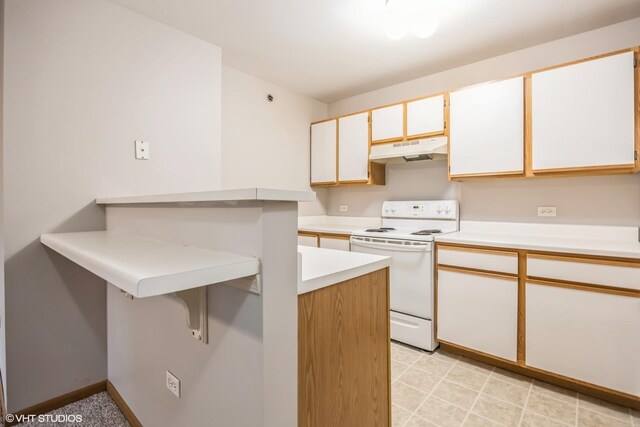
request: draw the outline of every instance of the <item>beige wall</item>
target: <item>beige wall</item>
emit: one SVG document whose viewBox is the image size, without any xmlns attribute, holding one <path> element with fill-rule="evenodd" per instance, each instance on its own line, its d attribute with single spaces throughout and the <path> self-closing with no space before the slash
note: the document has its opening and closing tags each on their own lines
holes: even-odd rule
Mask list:
<svg viewBox="0 0 640 427">
<path fill-rule="evenodd" d="M 380 215 L 381 204 L 385 200 L 447 198 L 456 197 L 461 201 L 461 218 L 469 220 L 487 220 L 623 225 L 640 226 L 640 175 L 528 180 L 494 180 L 482 182 L 452 183 L 446 180 L 446 168 L 443 162 L 418 162 L 407 164 L 389 166 L 387 170 L 387 187 L 329 189 L 326 206 L 329 215 L 369 216 Z M 640 18 L 486 60 L 367 93 L 329 104 L 329 115 L 334 116 L 420 96 L 435 93 L 518 74 L 544 67 L 633 46 L 640 45 Z M 554 218 L 537 218 L 537 206 L 550 206 L 558 207 L 558 216 Z M 349 205 L 349 210 L 346 214 L 339 211 L 339 205 Z"/>
<path fill-rule="evenodd" d="M 105 229 L 105 211 L 94 204 L 95 196 L 190 191 L 219 188 L 220 180 L 220 128 L 221 50 L 215 46 L 103 0 L 7 0 L 6 5 L 4 90 L 4 153 L 6 308 L 7 394 L 10 411 L 15 411 L 107 378 L 106 283 L 61 256 L 47 250 L 37 241 L 41 233 Z M 151 141 L 151 161 L 134 160 L 133 140 L 144 139 Z"/>
<path fill-rule="evenodd" d="M 309 190 L 309 122 L 326 118 L 327 108 L 326 104 L 229 67 L 223 67 L 222 79 L 222 184 L 224 188 L 262 187 L 298 190 Z M 321 191 L 319 195 L 319 201 L 300 204 L 301 213 L 308 215 L 318 215 L 326 213 L 321 202 L 325 193 Z M 268 93 L 274 96 L 273 102 L 268 102 L 267 97 Z"/>
</svg>

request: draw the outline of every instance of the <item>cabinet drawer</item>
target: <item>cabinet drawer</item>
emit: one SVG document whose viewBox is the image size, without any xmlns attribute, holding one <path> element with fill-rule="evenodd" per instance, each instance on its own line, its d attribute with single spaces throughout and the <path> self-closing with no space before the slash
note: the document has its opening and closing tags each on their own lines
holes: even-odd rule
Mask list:
<svg viewBox="0 0 640 427">
<path fill-rule="evenodd" d="M 318 236 L 314 235 L 299 234 L 298 237 L 298 245 L 304 246 L 317 247 L 318 247 Z"/>
<path fill-rule="evenodd" d="M 527 276 L 536 277 L 599 285 L 603 285 L 631 289 L 640 290 L 640 264 L 582 258 L 564 257 L 549 255 L 527 255 Z"/>
<path fill-rule="evenodd" d="M 456 247 L 438 246 L 438 264 L 445 265 L 478 269 L 513 274 L 518 274 L 518 257 L 516 252 L 498 251 L 481 249 Z"/>
<path fill-rule="evenodd" d="M 515 362 L 517 355 L 517 323 L 518 283 L 516 278 L 462 273 L 442 268 L 438 273 L 437 296 L 437 338 L 447 342 L 459 345 Z"/>
<path fill-rule="evenodd" d="M 526 362 L 529 366 L 634 395 L 640 395 L 640 365 L 638 358 L 640 351 L 640 298 L 637 297 L 526 283 Z"/>
<path fill-rule="evenodd" d="M 343 239 L 344 238 L 336 238 L 320 236 L 320 248 L 350 251 L 350 242 L 348 237 Z"/>
</svg>

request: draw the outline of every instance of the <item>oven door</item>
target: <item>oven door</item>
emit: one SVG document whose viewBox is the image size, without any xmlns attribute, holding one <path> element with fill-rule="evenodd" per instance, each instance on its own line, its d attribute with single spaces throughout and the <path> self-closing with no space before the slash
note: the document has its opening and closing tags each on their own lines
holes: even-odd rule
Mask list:
<svg viewBox="0 0 640 427">
<path fill-rule="evenodd" d="M 392 257 L 390 272 L 390 310 L 426 319 L 431 319 L 433 312 L 433 263 L 432 242 L 407 241 L 394 239 L 368 238 L 351 236 L 351 251 Z"/>
</svg>

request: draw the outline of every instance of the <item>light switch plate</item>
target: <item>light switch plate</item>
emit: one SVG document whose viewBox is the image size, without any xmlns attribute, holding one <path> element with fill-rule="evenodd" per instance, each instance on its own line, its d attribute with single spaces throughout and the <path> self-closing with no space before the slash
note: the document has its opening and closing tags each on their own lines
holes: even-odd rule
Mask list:
<svg viewBox="0 0 640 427">
<path fill-rule="evenodd" d="M 136 140 L 135 143 L 135 158 L 139 160 L 146 160 L 150 159 L 150 145 L 148 141 Z"/>
<path fill-rule="evenodd" d="M 538 207 L 538 216 L 541 217 L 555 217 L 556 215 L 556 207 Z"/>
</svg>

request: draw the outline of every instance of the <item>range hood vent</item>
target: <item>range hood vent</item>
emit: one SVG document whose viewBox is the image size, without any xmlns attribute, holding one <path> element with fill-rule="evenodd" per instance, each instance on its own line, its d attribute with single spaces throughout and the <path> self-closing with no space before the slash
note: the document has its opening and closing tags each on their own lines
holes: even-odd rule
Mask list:
<svg viewBox="0 0 640 427">
<path fill-rule="evenodd" d="M 404 141 L 395 143 L 372 145 L 369 157 L 371 161 L 381 163 L 406 162 L 425 160 L 438 160 L 447 158 L 447 137 L 443 136 L 434 138 L 409 141 Z"/>
</svg>

